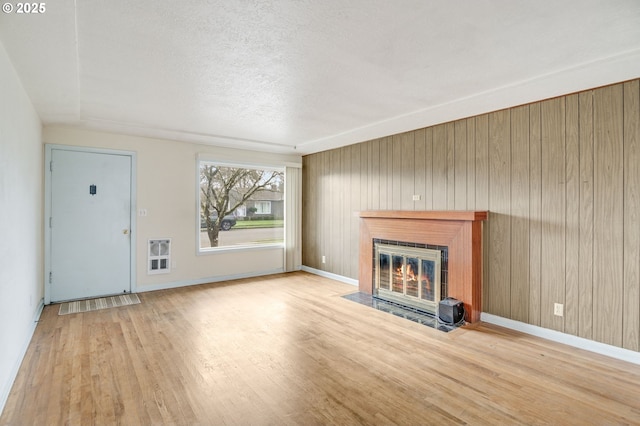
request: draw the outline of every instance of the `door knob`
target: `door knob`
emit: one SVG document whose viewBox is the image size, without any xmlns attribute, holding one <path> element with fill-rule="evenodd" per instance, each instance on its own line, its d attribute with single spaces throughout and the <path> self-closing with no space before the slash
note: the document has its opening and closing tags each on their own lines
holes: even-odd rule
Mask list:
<svg viewBox="0 0 640 426">
<path fill-rule="evenodd" d="M 123 235 L 124 233 L 125 235 L 129 234 L 129 229 L 123 229 L 122 233 L 123 231 Z"/>
</svg>

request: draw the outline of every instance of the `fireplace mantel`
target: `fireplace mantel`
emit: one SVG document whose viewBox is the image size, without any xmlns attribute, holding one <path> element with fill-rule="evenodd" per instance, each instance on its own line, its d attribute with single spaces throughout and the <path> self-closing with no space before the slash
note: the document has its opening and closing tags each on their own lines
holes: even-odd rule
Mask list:
<svg viewBox="0 0 640 426">
<path fill-rule="evenodd" d="M 488 218 L 488 211 L 385 211 L 366 211 L 358 213 L 361 219 L 360 233 L 359 291 L 371 294 L 373 289 L 373 239 L 393 240 L 434 245 L 447 246 L 449 259 L 448 284 L 448 295 L 464 302 L 466 322 L 480 321 L 482 293 L 482 222 Z"/>
<path fill-rule="evenodd" d="M 369 211 L 359 212 L 359 217 L 364 218 L 377 218 L 400 219 L 438 220 L 471 221 L 483 221 L 487 219 L 488 213 L 487 211 L 409 211 L 387 210 L 379 210 L 377 211 Z"/>
</svg>

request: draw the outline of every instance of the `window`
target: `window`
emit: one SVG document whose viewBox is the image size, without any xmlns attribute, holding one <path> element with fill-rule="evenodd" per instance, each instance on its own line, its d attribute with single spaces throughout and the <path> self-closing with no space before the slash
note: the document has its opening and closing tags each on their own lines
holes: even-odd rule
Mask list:
<svg viewBox="0 0 640 426">
<path fill-rule="evenodd" d="M 199 251 L 213 251 L 224 248 L 252 247 L 284 243 L 284 169 L 256 168 L 245 166 L 231 166 L 208 161 L 199 161 L 199 224 Z"/>
<path fill-rule="evenodd" d="M 271 214 L 271 202 L 269 201 L 256 201 L 254 206 L 256 210 L 254 214 L 260 214 L 264 215 L 267 214 Z"/>
</svg>

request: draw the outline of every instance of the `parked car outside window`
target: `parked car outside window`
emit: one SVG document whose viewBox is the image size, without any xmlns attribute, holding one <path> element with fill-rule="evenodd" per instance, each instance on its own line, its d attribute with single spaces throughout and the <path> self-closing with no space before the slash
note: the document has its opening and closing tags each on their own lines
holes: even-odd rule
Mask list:
<svg viewBox="0 0 640 426">
<path fill-rule="evenodd" d="M 234 214 L 225 215 L 220 225 L 220 229 L 226 231 L 230 230 L 230 229 L 237 224 L 237 220 Z M 204 218 L 205 217 L 201 217 L 201 229 L 206 229 L 206 222 Z M 214 221 L 218 218 L 217 213 L 211 214 L 211 220 Z"/>
</svg>

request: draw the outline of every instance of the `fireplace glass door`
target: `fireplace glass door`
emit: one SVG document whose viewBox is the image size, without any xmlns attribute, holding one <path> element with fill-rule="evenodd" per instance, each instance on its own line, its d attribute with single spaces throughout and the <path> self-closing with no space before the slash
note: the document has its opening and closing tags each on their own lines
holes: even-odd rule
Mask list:
<svg viewBox="0 0 640 426">
<path fill-rule="evenodd" d="M 374 295 L 380 298 L 435 314 L 437 313 L 438 303 L 441 299 L 440 290 L 441 252 L 437 250 L 389 245 L 385 244 L 375 244 Z"/>
</svg>

